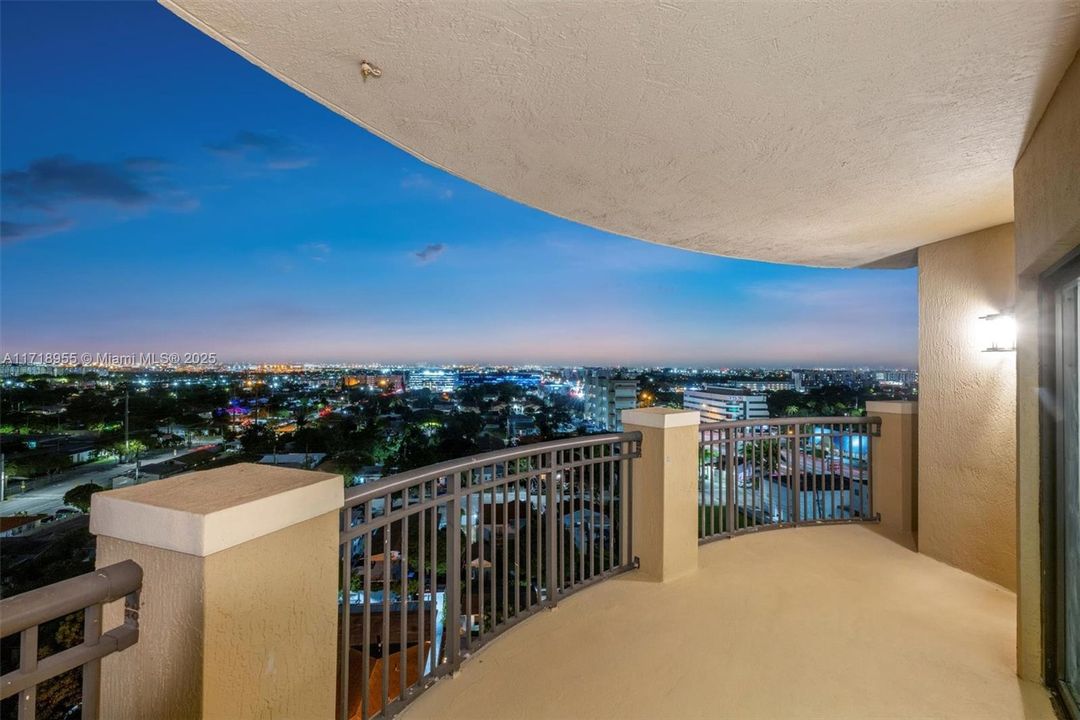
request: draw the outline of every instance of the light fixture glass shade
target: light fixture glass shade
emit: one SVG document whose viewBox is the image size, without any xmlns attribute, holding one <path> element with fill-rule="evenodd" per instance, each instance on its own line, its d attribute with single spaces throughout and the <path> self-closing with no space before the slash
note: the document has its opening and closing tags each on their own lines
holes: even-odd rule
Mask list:
<svg viewBox="0 0 1080 720">
<path fill-rule="evenodd" d="M 986 323 L 987 331 L 987 346 L 984 352 L 1011 352 L 1016 350 L 1016 324 L 1014 315 L 1010 311 L 987 315 L 980 318 Z"/>
</svg>

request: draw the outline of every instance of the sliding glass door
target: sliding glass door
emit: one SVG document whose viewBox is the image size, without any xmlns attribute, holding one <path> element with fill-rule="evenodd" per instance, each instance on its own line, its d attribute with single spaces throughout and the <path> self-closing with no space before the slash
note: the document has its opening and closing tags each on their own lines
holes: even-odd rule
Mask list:
<svg viewBox="0 0 1080 720">
<path fill-rule="evenodd" d="M 1054 355 L 1052 424 L 1054 432 L 1052 466 L 1052 504 L 1054 573 L 1055 577 L 1050 605 L 1055 630 L 1051 648 L 1052 678 L 1067 713 L 1079 719 L 1080 695 L 1080 365 L 1080 262 L 1075 260 L 1049 278 L 1046 297 L 1053 302 Z"/>
</svg>

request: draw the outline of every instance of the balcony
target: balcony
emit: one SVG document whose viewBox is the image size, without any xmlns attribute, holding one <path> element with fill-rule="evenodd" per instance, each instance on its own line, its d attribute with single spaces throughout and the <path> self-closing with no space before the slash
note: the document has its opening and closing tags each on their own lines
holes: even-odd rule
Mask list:
<svg viewBox="0 0 1080 720">
<path fill-rule="evenodd" d="M 700 547 L 698 572 L 665 584 L 641 582 L 630 572 L 566 600 L 497 640 L 463 665 L 458 677 L 436 684 L 403 713 L 404 719 L 607 718 L 1054 718 L 1043 688 L 1015 677 L 1015 598 L 1002 588 L 908 550 L 865 527 L 833 525 L 754 534 Z"/>
<path fill-rule="evenodd" d="M 626 432 L 524 446 L 415 470 L 342 492 L 340 478 L 319 473 L 248 466 L 199 473 L 96 495 L 92 523 L 99 536 L 98 565 L 121 563 L 141 577 L 141 603 L 132 583 L 110 589 L 107 569 L 93 577 L 38 591 L 52 614 L 26 596 L 4 601 L 4 634 L 22 633 L 25 660 L 3 677 L 4 696 L 20 693 L 20 718 L 33 717 L 35 684 L 83 662 L 83 716 L 254 717 L 266 710 L 283 717 L 405 718 L 866 717 L 1019 718 L 1054 717 L 1045 690 L 1014 677 L 1016 599 L 1012 592 L 904 548 L 905 497 L 904 442 L 914 417 L 879 403 L 882 417 L 777 419 L 699 425 L 696 411 L 629 411 Z M 64 657 L 31 659 L 36 625 L 88 606 L 86 645 Z M 101 624 L 138 629 L 116 643 Z"/>
</svg>

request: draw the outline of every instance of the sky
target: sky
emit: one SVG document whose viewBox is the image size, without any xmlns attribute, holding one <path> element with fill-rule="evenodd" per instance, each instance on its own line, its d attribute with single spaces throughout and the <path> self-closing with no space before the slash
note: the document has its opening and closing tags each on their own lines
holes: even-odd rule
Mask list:
<svg viewBox="0 0 1080 720">
<path fill-rule="evenodd" d="M 784 266 L 703 255 L 612 235 L 516 203 L 420 162 L 289 88 L 154 3 L 0 3 L 0 353 L 213 352 L 224 361 L 593 364 L 735 366 L 915 366 L 917 351 L 916 271 L 829 270 Z"/>
</svg>

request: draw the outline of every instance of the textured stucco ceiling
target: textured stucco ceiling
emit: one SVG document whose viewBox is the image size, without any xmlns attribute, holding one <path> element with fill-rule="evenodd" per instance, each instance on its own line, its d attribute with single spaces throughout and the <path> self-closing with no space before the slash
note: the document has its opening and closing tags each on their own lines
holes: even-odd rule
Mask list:
<svg viewBox="0 0 1080 720">
<path fill-rule="evenodd" d="M 556 2 L 356 2 L 228 0 L 164 0 L 169 9 L 311 97 L 436 166 L 534 207 L 593 226 L 650 241 L 728 256 L 824 266 L 859 266 L 896 255 L 903 264 L 916 246 L 1012 220 L 1012 166 L 1080 42 L 1080 0 L 829 2 Z M 383 75 L 361 81 L 361 59 L 378 66 Z"/>
</svg>

